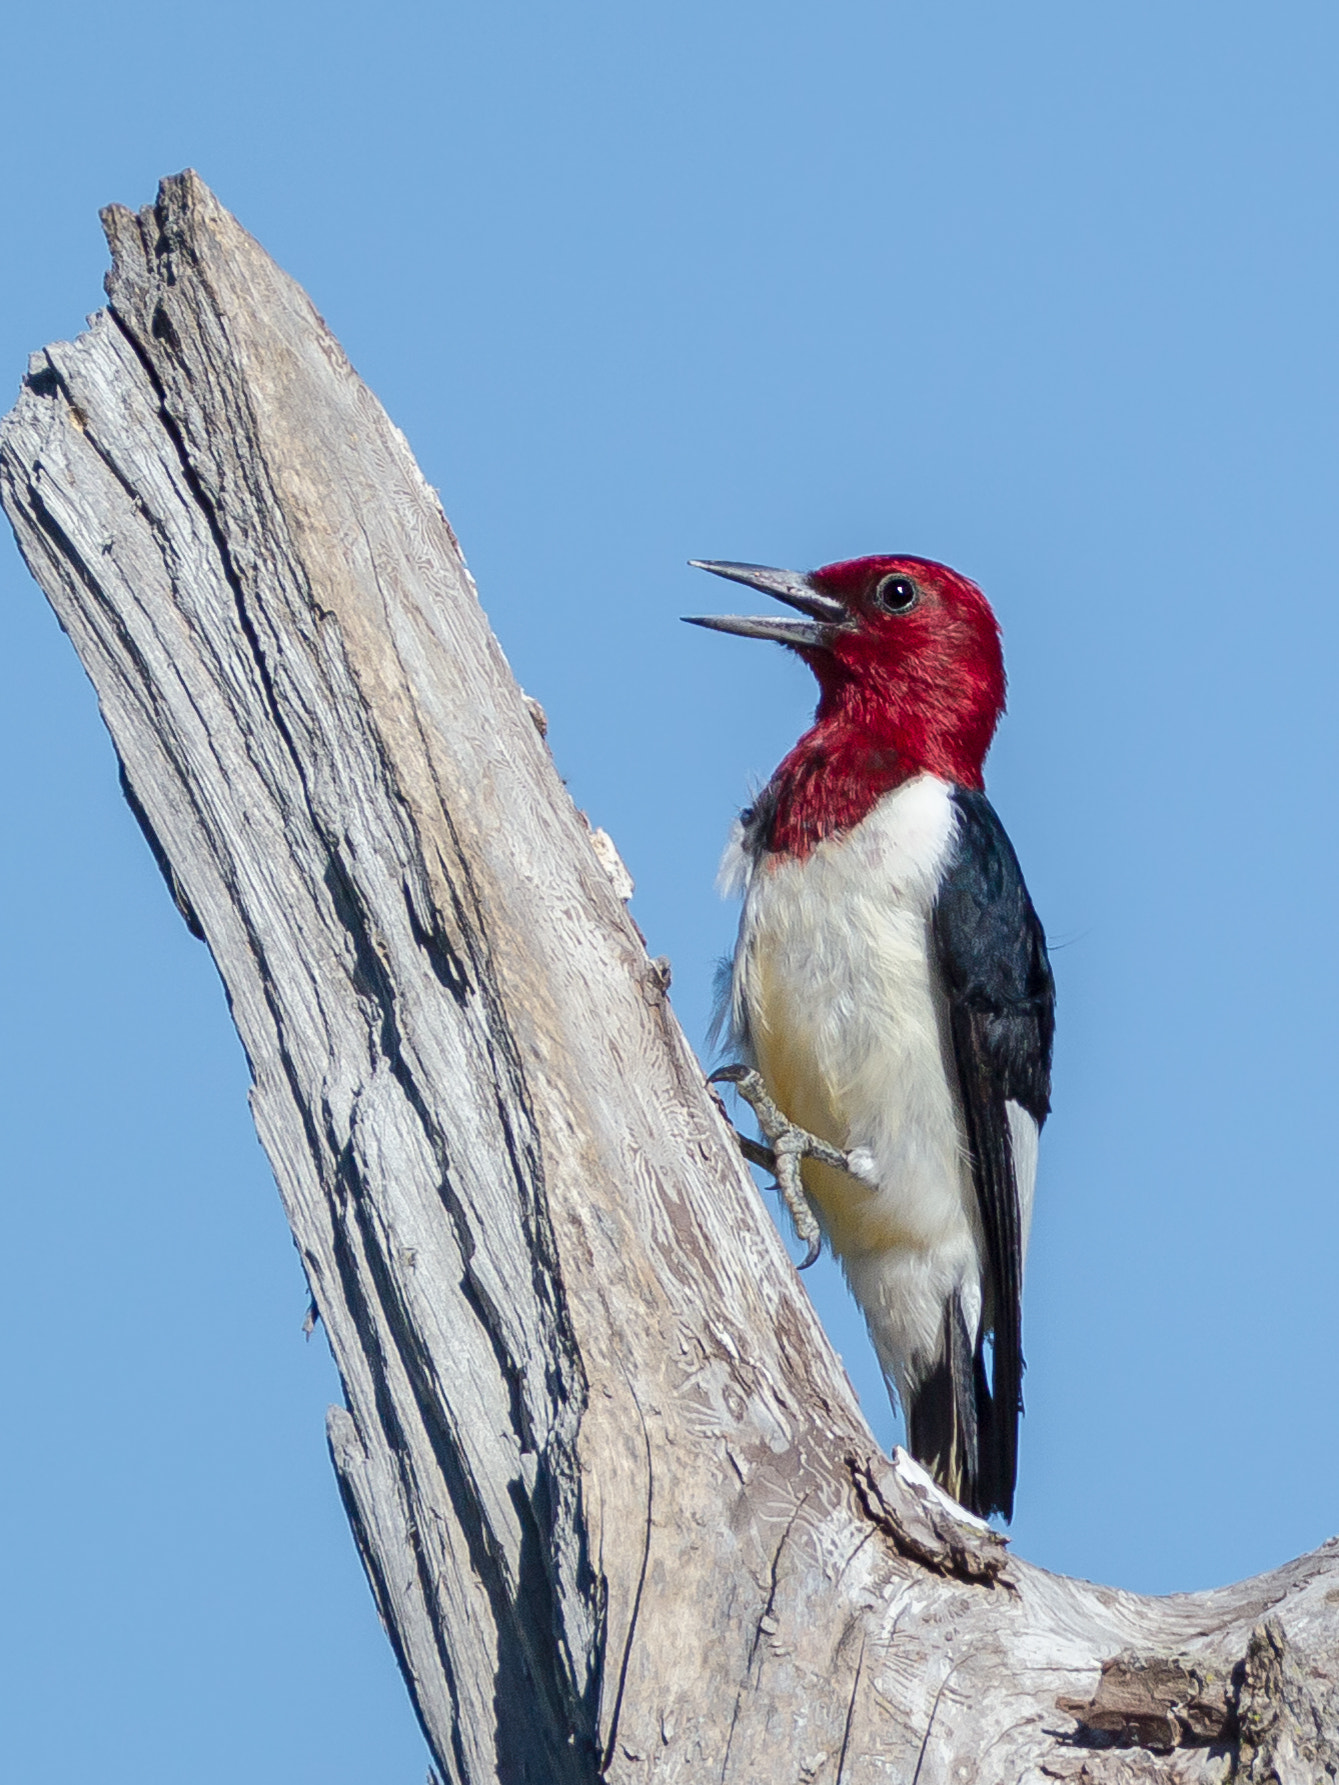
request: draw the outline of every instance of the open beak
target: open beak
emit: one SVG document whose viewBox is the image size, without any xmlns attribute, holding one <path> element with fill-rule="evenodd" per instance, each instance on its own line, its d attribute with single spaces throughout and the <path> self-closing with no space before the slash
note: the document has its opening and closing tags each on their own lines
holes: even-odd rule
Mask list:
<svg viewBox="0 0 1339 1785">
<path fill-rule="evenodd" d="M 805 574 L 742 563 L 692 560 L 692 566 L 763 591 L 809 617 L 805 621 L 767 616 L 684 616 L 685 622 L 741 636 L 769 640 L 798 648 L 829 649 L 838 633 L 850 627 L 851 618 L 842 602 L 815 589 Z"/>
</svg>

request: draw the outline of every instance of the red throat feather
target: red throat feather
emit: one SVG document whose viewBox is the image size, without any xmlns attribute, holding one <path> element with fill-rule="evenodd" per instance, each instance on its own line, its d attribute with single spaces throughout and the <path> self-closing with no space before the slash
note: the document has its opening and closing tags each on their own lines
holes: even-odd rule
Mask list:
<svg viewBox="0 0 1339 1785">
<path fill-rule="evenodd" d="M 998 624 L 982 592 L 966 578 L 931 560 L 900 556 L 866 558 L 825 566 L 809 579 L 816 588 L 843 601 L 855 622 L 826 650 L 801 650 L 821 685 L 815 722 L 775 771 L 764 802 L 773 809 L 765 847 L 777 856 L 806 857 L 821 840 L 855 827 L 891 789 L 923 772 L 970 789 L 981 789 L 983 763 L 1004 707 L 1005 681 Z M 905 577 L 915 588 L 915 601 L 908 611 L 890 615 L 878 606 L 877 593 L 890 576 Z"/>
</svg>

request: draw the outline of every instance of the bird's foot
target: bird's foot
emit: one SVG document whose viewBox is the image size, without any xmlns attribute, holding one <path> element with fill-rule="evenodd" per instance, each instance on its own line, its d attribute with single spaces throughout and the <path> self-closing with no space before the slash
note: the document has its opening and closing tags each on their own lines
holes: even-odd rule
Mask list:
<svg viewBox="0 0 1339 1785">
<path fill-rule="evenodd" d="M 828 1166 L 860 1176 L 853 1168 L 852 1158 L 811 1133 L 791 1123 L 771 1097 L 759 1072 L 742 1065 L 731 1065 L 711 1073 L 708 1083 L 730 1082 L 754 1111 L 759 1127 L 772 1146 L 765 1147 L 738 1134 L 739 1146 L 747 1159 L 773 1173 L 800 1240 L 807 1246 L 807 1253 L 797 1268 L 806 1269 L 818 1259 L 821 1245 L 820 1229 L 803 1191 L 800 1170 L 800 1159 L 809 1156 Z"/>
</svg>

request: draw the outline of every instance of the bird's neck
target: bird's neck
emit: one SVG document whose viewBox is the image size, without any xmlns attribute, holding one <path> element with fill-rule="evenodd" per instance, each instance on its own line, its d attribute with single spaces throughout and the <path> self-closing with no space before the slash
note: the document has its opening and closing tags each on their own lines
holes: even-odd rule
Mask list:
<svg viewBox="0 0 1339 1785">
<path fill-rule="evenodd" d="M 859 690 L 845 698 L 825 693 L 814 724 L 779 765 L 766 792 L 771 815 L 762 846 L 773 855 L 802 859 L 825 839 L 853 829 L 893 789 L 923 772 L 974 790 L 982 787 L 982 762 L 995 723 L 965 727 L 952 702 L 902 706 L 859 698 Z"/>
</svg>

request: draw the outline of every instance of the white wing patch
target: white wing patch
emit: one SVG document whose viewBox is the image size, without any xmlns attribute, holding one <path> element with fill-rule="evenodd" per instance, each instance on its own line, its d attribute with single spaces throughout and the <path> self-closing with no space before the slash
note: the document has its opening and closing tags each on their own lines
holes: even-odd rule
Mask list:
<svg viewBox="0 0 1339 1785">
<path fill-rule="evenodd" d="M 1006 1106 L 1016 1187 L 1019 1201 L 1021 1254 L 1026 1258 L 1033 1206 L 1039 1146 L 1038 1124 L 1028 1111 L 1012 1100 L 1007 1100 Z"/>
</svg>

